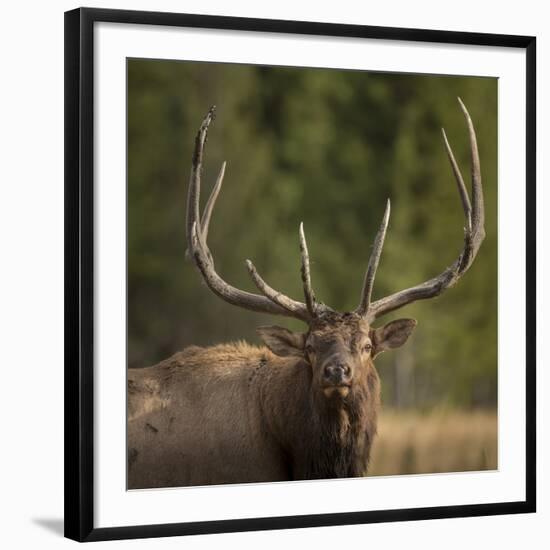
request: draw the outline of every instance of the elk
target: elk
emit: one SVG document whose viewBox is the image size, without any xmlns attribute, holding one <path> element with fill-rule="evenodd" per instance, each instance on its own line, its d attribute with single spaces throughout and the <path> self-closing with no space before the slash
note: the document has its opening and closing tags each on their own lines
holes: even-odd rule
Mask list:
<svg viewBox="0 0 550 550">
<path fill-rule="evenodd" d="M 377 328 L 372 325 L 378 318 L 415 301 L 433 298 L 455 285 L 473 263 L 484 237 L 484 207 L 476 134 L 469 114 L 459 97 L 458 101 L 467 123 L 471 156 L 471 199 L 443 129 L 443 141 L 458 188 L 465 217 L 463 249 L 454 263 L 430 280 L 372 302 L 373 286 L 390 216 L 389 200 L 368 261 L 359 303 L 354 311 L 340 313 L 317 300 L 312 287 L 308 249 L 302 224 L 299 233 L 304 302 L 294 300 L 268 285 L 248 259 L 246 265 L 259 294 L 247 292 L 231 286 L 217 273 L 207 239 L 210 219 L 223 181 L 225 162 L 201 217 L 199 205 L 202 165 L 207 133 L 214 116 L 214 107 L 207 113 L 196 137 L 188 194 L 186 224 L 188 253 L 208 288 L 226 302 L 245 309 L 299 319 L 307 325 L 306 332 L 292 332 L 276 325 L 257 328 L 265 346 L 258 347 L 239 342 L 200 348 L 193 345 L 152 367 L 128 370 L 128 489 L 142 488 L 353 477 L 365 476 L 376 431 L 380 399 L 380 382 L 373 361 L 380 353 L 404 345 L 417 323 L 412 319 L 397 319 Z"/>
</svg>

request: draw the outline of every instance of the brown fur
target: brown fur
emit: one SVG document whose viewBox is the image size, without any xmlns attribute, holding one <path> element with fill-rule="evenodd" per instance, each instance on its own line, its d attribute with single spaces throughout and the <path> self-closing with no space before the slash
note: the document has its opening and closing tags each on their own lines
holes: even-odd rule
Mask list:
<svg viewBox="0 0 550 550">
<path fill-rule="evenodd" d="M 143 488 L 365 476 L 376 428 L 380 397 L 380 384 L 372 359 L 377 351 L 364 352 L 362 346 L 377 339 L 367 323 L 349 314 L 324 320 L 311 327 L 307 334 L 295 339 L 305 345 L 303 349 L 293 348 L 288 356 L 276 355 L 266 347 L 255 347 L 242 342 L 205 348 L 190 347 L 153 367 L 128 370 L 128 489 Z M 348 387 L 328 386 L 322 375 L 324 365 L 335 357 L 344 358 L 351 365 L 352 381 Z"/>
</svg>

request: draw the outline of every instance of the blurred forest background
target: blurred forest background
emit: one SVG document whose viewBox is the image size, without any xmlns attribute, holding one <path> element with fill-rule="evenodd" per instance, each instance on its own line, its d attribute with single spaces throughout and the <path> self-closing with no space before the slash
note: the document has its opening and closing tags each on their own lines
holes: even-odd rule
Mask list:
<svg viewBox="0 0 550 550">
<path fill-rule="evenodd" d="M 495 469 L 497 460 L 497 80 L 487 78 L 399 74 L 128 59 L 128 367 L 148 367 L 190 344 L 205 345 L 240 339 L 259 344 L 254 327 L 272 323 L 300 330 L 300 323 L 238 309 L 217 298 L 205 287 L 191 263 L 185 259 L 185 208 L 194 137 L 209 106 L 217 104 L 217 117 L 209 133 L 203 176 L 203 205 L 224 159 L 228 161 L 224 184 L 210 225 L 209 242 L 220 275 L 237 287 L 256 292 L 243 261 L 250 257 L 266 281 L 292 297 L 302 300 L 298 227 L 303 220 L 309 247 L 313 285 L 320 300 L 341 311 L 356 308 L 372 242 L 382 217 L 387 197 L 392 200 L 392 213 L 374 291 L 374 299 L 431 278 L 455 260 L 462 248 L 464 217 L 459 196 L 439 131 L 443 125 L 469 187 L 469 149 L 466 125 L 455 97 L 460 96 L 468 108 L 477 130 L 486 206 L 486 238 L 475 263 L 459 284 L 439 298 L 411 305 L 381 321 L 403 316 L 416 318 L 420 324 L 405 347 L 376 359 L 382 381 L 384 410 L 375 447 L 371 474 L 384 474 Z"/>
</svg>

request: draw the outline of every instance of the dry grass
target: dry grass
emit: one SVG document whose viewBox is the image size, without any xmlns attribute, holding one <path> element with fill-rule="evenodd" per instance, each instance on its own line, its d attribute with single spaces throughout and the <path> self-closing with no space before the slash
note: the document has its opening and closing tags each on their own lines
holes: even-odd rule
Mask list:
<svg viewBox="0 0 550 550">
<path fill-rule="evenodd" d="M 378 432 L 374 445 L 369 475 L 388 475 L 489 470 L 498 469 L 497 459 L 498 448 L 497 441 L 497 412 L 484 412 L 437 411 L 426 414 L 411 412 L 396 412 L 390 411 L 382 413 L 379 423 Z"/>
</svg>

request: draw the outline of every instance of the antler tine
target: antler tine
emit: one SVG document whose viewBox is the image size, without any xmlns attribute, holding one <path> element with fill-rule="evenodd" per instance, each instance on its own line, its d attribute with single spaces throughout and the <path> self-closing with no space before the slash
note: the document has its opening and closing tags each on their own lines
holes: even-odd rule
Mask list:
<svg viewBox="0 0 550 550">
<path fill-rule="evenodd" d="M 446 151 L 455 177 L 463 206 L 466 220 L 466 231 L 471 231 L 471 205 L 470 200 L 461 172 L 455 159 L 454 155 L 447 138 L 444 128 L 441 128 L 442 135 Z"/>
<path fill-rule="evenodd" d="M 485 219 L 484 200 L 481 179 L 481 174 L 479 154 L 475 130 L 470 115 L 460 97 L 457 97 L 458 101 L 467 123 L 470 144 L 471 166 L 472 196 L 471 225 L 470 237 L 472 241 L 471 247 L 465 250 L 463 265 L 461 266 L 463 272 L 470 267 L 485 236 L 485 229 L 484 225 Z"/>
<path fill-rule="evenodd" d="M 457 184 L 467 222 L 465 230 L 463 250 L 455 262 L 438 276 L 416 286 L 403 290 L 381 299 L 371 304 L 367 315 L 370 321 L 415 301 L 432 298 L 437 296 L 450 287 L 454 286 L 471 265 L 477 254 L 485 235 L 484 222 L 484 205 L 479 156 L 475 131 L 470 115 L 460 98 L 457 98 L 466 120 L 469 135 L 471 162 L 472 198 L 470 202 L 460 171 L 444 132 L 443 137 L 445 146 Z"/>
<path fill-rule="evenodd" d="M 240 290 L 226 283 L 215 271 L 213 259 L 207 244 L 208 227 L 214 206 L 222 184 L 225 170 L 225 163 L 223 164 L 215 186 L 206 205 L 201 224 L 199 216 L 200 189 L 203 155 L 209 126 L 214 117 L 216 107 L 212 107 L 207 114 L 201 125 L 195 141 L 195 148 L 193 157 L 187 204 L 187 239 L 189 252 L 208 287 L 218 296 L 231 304 L 255 311 L 292 317 L 309 322 L 310 316 L 305 304 L 293 300 L 281 294 L 278 299 L 274 301 L 268 296 L 264 296 Z"/>
<path fill-rule="evenodd" d="M 280 292 L 277 291 L 267 284 L 259 274 L 253 263 L 248 258 L 246 261 L 247 268 L 252 279 L 258 289 L 263 294 L 273 302 L 286 310 L 296 315 L 301 315 L 303 312 L 303 304 L 296 302 Z"/>
<path fill-rule="evenodd" d="M 222 165 L 219 173 L 214 187 L 212 191 L 205 207 L 201 221 L 201 228 L 204 242 L 206 242 L 208 234 L 210 221 L 213 209 L 222 186 L 226 165 L 226 160 L 222 164 Z"/>
<path fill-rule="evenodd" d="M 374 282 L 384 242 L 389 220 L 391 208 L 390 200 L 388 198 L 383 218 L 375 239 L 369 260 L 364 280 L 360 303 L 355 312 L 362 316 L 366 316 L 369 310 Z"/>
<path fill-rule="evenodd" d="M 317 304 L 314 292 L 312 288 L 311 279 L 308 249 L 303 226 L 303 222 L 301 222 L 299 228 L 299 234 L 301 258 L 301 275 L 303 284 L 303 288 L 306 306 L 311 316 L 316 318 L 317 312 Z"/>
<path fill-rule="evenodd" d="M 204 148 L 207 138 L 208 128 L 215 116 L 216 107 L 212 105 L 202 122 L 196 137 L 188 192 L 187 209 L 187 232 L 188 250 L 192 252 L 193 225 L 196 224 L 197 228 L 197 232 L 200 237 L 202 230 L 200 220 L 200 193 L 202 166 Z"/>
<path fill-rule="evenodd" d="M 200 226 L 199 230 L 202 236 L 202 240 L 206 243 L 209 229 L 209 225 L 213 209 L 222 186 L 226 166 L 226 162 L 224 161 L 219 173 L 214 187 L 212 190 L 206 205 L 200 222 Z M 200 209 L 198 205 L 200 197 L 199 198 L 200 190 L 200 184 L 198 188 L 199 194 L 196 190 L 192 199 L 194 202 L 194 211 L 198 212 Z M 189 258 L 190 254 L 188 247 L 185 251 L 185 259 Z M 213 261 L 212 257 L 209 251 L 207 251 L 210 260 Z"/>
</svg>

